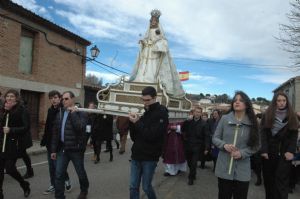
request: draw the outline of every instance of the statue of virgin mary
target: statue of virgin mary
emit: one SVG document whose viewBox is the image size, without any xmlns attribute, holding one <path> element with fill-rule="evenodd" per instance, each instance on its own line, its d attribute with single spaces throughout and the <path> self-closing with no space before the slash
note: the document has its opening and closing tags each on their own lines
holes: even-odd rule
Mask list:
<svg viewBox="0 0 300 199">
<path fill-rule="evenodd" d="M 177 72 L 176 67 L 171 58 L 168 46 L 168 43 L 166 39 L 162 28 L 159 22 L 159 18 L 162 13 L 158 10 L 152 10 L 151 15 L 150 24 L 144 38 L 139 41 L 140 46 L 140 50 L 131 76 L 129 81 L 138 82 L 142 82 L 153 83 L 160 82 L 165 88 L 167 93 L 171 96 L 180 98 L 185 95 L 184 91 Z"/>
</svg>

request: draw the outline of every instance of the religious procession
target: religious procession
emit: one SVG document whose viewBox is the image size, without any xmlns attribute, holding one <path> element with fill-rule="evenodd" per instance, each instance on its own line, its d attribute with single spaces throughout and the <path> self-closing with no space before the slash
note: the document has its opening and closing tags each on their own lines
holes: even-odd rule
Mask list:
<svg viewBox="0 0 300 199">
<path fill-rule="evenodd" d="M 234 93 L 227 106 L 209 107 L 190 98 L 183 84 L 192 75 L 185 71 L 178 71 L 170 51 L 170 44 L 161 22 L 162 16 L 169 17 L 157 9 L 151 10 L 145 34 L 137 40 L 138 49 L 135 62 L 128 76 L 121 76 L 116 83 L 107 83 L 104 87 L 91 86 L 80 80 L 85 76 L 87 61 L 114 68 L 96 60 L 100 51 L 95 45 L 91 50 L 92 58 L 86 57 L 86 46 L 92 44 L 85 39 L 57 25 L 35 13 L 18 1 L 2 0 L 0 4 L 0 44 L 1 60 L 11 55 L 4 49 L 12 39 L 10 30 L 18 31 L 21 36 L 19 64 L 13 60 L 8 60 L 5 67 L 0 61 L 0 199 L 30 198 L 83 199 L 115 198 L 182 199 L 204 198 L 233 199 L 261 198 L 270 199 L 294 199 L 300 197 L 300 132 L 299 128 L 300 110 L 291 97 L 290 91 L 280 87 L 274 90 L 270 101 L 263 111 L 257 112 L 256 105 L 246 90 L 236 87 Z M 300 79 L 296 77 L 281 85 L 288 86 Z M 15 62 L 16 69 L 6 69 L 9 64 L 13 68 Z M 67 46 L 76 46 L 75 51 Z M 46 54 L 57 59 L 46 58 Z M 40 59 L 34 57 L 40 53 Z M 56 69 L 55 64 L 62 66 Z"/>
</svg>

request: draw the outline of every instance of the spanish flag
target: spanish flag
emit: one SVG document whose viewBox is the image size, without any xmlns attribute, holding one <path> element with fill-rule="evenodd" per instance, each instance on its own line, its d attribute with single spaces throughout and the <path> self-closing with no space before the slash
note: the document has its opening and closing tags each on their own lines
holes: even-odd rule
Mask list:
<svg viewBox="0 0 300 199">
<path fill-rule="evenodd" d="M 185 81 L 189 79 L 189 72 L 187 71 L 182 71 L 184 72 L 179 72 L 179 77 L 180 81 Z"/>
</svg>

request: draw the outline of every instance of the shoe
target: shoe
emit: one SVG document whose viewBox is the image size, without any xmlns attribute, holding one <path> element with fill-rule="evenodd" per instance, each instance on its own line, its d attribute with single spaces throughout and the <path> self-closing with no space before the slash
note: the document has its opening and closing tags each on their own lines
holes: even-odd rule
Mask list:
<svg viewBox="0 0 300 199">
<path fill-rule="evenodd" d="M 44 195 L 48 195 L 55 192 L 55 189 L 53 185 L 50 185 L 48 189 L 43 192 Z"/>
<path fill-rule="evenodd" d="M 72 188 L 72 186 L 70 180 L 66 180 L 65 183 L 65 188 L 67 192 L 70 192 Z"/>
<path fill-rule="evenodd" d="M 193 179 L 189 179 L 188 181 L 188 185 L 193 185 L 194 183 L 193 184 Z"/>
<path fill-rule="evenodd" d="M 78 199 L 86 199 L 87 198 L 87 194 L 89 193 L 86 192 L 80 192 L 80 193 L 77 198 Z"/>
<path fill-rule="evenodd" d="M 24 197 L 26 198 L 30 195 L 31 189 L 30 191 L 30 186 L 29 182 L 26 181 L 25 180 L 21 186 L 24 192 Z"/>
<path fill-rule="evenodd" d="M 28 169 L 26 173 L 23 177 L 25 179 L 31 178 L 35 175 L 34 174 L 32 167 L 31 169 Z"/>
<path fill-rule="evenodd" d="M 165 172 L 164 175 L 166 177 L 170 176 L 172 175 L 167 172 Z"/>
<path fill-rule="evenodd" d="M 94 162 L 95 164 L 99 163 L 100 159 L 100 157 L 96 157 L 95 161 Z"/>
<path fill-rule="evenodd" d="M 123 150 L 118 152 L 120 153 L 118 154 L 122 154 L 121 155 L 125 153 L 125 151 Z"/>
</svg>

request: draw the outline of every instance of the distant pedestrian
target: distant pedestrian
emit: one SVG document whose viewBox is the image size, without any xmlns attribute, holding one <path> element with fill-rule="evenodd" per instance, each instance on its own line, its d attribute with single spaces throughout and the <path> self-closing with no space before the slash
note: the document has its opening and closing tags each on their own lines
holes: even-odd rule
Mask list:
<svg viewBox="0 0 300 199">
<path fill-rule="evenodd" d="M 174 176 L 180 173 L 181 172 L 186 172 L 187 168 L 187 164 L 184 152 L 183 135 L 181 130 L 181 126 L 178 122 L 178 124 L 174 123 L 169 125 L 168 132 L 166 136 L 164 144 L 163 157 L 163 162 L 165 166 L 165 171 L 164 176 Z"/>
<path fill-rule="evenodd" d="M 129 118 L 124 116 L 117 116 L 116 124 L 120 137 L 120 147 L 119 154 L 123 154 L 125 151 L 127 139 L 129 128 Z"/>
<path fill-rule="evenodd" d="M 0 111 L 0 139 L 1 137 L 0 146 L 1 151 L 0 156 L 0 199 L 4 198 L 3 192 L 4 170 L 5 169 L 7 173 L 16 180 L 18 181 L 24 192 L 24 197 L 28 197 L 31 191 L 29 182 L 24 180 L 21 175 L 18 171 L 16 167 L 16 163 L 17 159 L 20 155 L 18 148 L 18 143 L 22 138 L 25 134 L 29 132 L 30 126 L 29 114 L 26 108 L 22 104 L 20 100 L 20 96 L 19 92 L 13 89 L 9 89 L 4 96 L 5 100 L 4 105 Z M 6 140 L 5 149 L 3 153 L 2 151 L 4 141 L 5 134 L 6 136 Z"/>
<path fill-rule="evenodd" d="M 56 164 L 56 160 L 51 159 L 51 145 L 53 133 L 54 122 L 56 117 L 59 113 L 61 114 L 63 110 L 63 106 L 61 102 L 61 95 L 58 90 L 53 90 L 48 93 L 48 97 L 51 104 L 51 105 L 48 110 L 47 115 L 45 126 L 44 134 L 41 140 L 40 145 L 42 146 L 46 146 L 47 152 L 47 157 L 49 170 L 50 184 L 50 185 L 47 190 L 44 191 L 43 194 L 47 195 L 55 192 L 55 178 Z M 70 191 L 72 188 L 68 173 L 66 171 L 65 176 L 65 187 L 66 191 Z"/>
<path fill-rule="evenodd" d="M 221 117 L 221 111 L 217 110 L 214 110 L 212 113 L 212 118 L 211 118 L 208 120 L 210 136 L 211 155 L 213 162 L 214 166 L 213 167 L 213 171 L 215 171 L 217 157 L 218 157 L 219 150 L 218 147 L 215 147 L 212 141 L 213 137 L 214 134 Z"/>
<path fill-rule="evenodd" d="M 157 198 L 154 190 L 152 186 L 152 181 L 159 157 L 161 156 L 164 139 L 164 137 L 167 131 L 168 123 L 168 110 L 162 105 L 156 101 L 157 94 L 155 88 L 149 86 L 142 89 L 142 95 L 141 100 L 143 101 L 145 110 L 144 114 L 140 118 L 140 116 L 134 113 L 129 113 L 130 127 L 130 136 L 133 142 L 131 150 L 132 152 L 131 159 L 130 186 L 130 199 L 140 199 L 140 184 L 142 181 L 142 187 L 148 199 L 155 199 Z"/>
<path fill-rule="evenodd" d="M 218 197 L 220 199 L 246 199 L 248 194 L 249 182 L 251 178 L 250 159 L 251 155 L 258 151 L 259 147 L 259 137 L 257 120 L 253 110 L 250 98 L 242 91 L 237 91 L 234 96 L 231 105 L 230 112 L 222 117 L 219 122 L 213 137 L 213 144 L 220 149 L 215 170 L 215 174 L 218 178 L 218 186 L 219 190 Z"/>
<path fill-rule="evenodd" d="M 107 148 L 107 149 L 110 155 L 110 157 L 109 161 L 113 161 L 113 150 L 112 146 L 113 132 L 113 117 L 112 115 L 102 114 L 97 114 L 96 119 L 94 123 L 94 127 L 92 132 L 96 134 L 92 134 L 92 137 L 93 143 L 98 143 L 93 147 L 97 147 L 97 149 L 95 149 L 96 155 L 96 163 L 97 163 L 100 161 L 101 145 L 105 140 Z"/>
<path fill-rule="evenodd" d="M 86 199 L 88 194 L 89 182 L 84 166 L 84 152 L 86 147 L 86 143 L 85 138 L 86 138 L 85 131 L 87 121 L 86 114 L 76 111 L 74 100 L 75 96 L 73 92 L 69 91 L 65 91 L 62 96 L 64 109 L 56 115 L 53 131 L 51 147 L 51 157 L 53 160 L 57 160 L 56 165 L 55 192 L 55 199 L 64 199 L 65 197 L 64 193 L 65 189 L 65 174 L 67 170 L 69 162 L 72 161 L 79 179 L 80 187 L 81 191 L 77 199 Z"/>
<path fill-rule="evenodd" d="M 261 121 L 261 136 L 262 140 L 261 155 L 263 158 L 262 164 L 263 168 L 263 175 L 266 197 L 266 199 L 287 199 L 289 190 L 289 179 L 291 167 L 291 162 L 293 159 L 296 151 L 298 132 L 298 122 L 297 117 L 290 103 L 287 95 L 283 92 L 279 92 L 274 94 L 272 101 Z"/>
<path fill-rule="evenodd" d="M 207 154 L 209 149 L 209 137 L 208 126 L 207 122 L 201 119 L 202 112 L 202 108 L 200 107 L 195 107 L 193 111 L 193 118 L 191 119 L 187 119 L 183 124 L 182 131 L 184 136 L 185 144 L 185 154 L 189 168 L 188 185 L 193 185 L 196 178 L 197 161 L 198 161 L 202 149 L 204 154 Z"/>
</svg>

